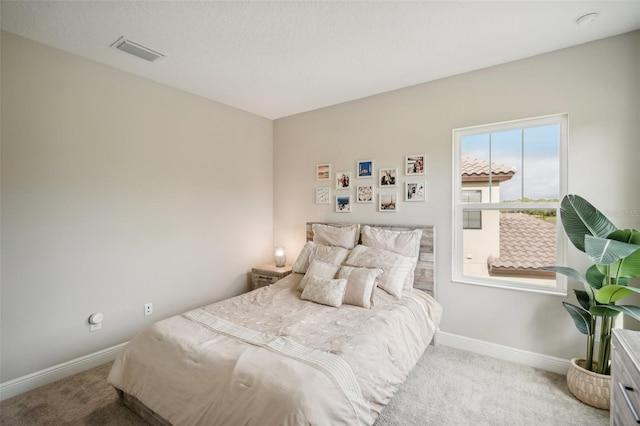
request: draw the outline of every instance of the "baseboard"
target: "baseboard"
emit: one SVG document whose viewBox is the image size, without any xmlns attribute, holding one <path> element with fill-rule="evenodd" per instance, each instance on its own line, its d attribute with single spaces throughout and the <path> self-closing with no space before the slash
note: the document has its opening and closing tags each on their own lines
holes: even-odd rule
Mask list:
<svg viewBox="0 0 640 426">
<path fill-rule="evenodd" d="M 127 342 L 120 344 L 55 366 L 0 384 L 0 400 L 4 400 L 36 388 L 53 382 L 114 360 L 121 349 Z"/>
<path fill-rule="evenodd" d="M 569 360 L 518 349 L 444 332 L 438 331 L 436 341 L 438 345 L 448 346 L 512 362 L 561 374 L 566 374 L 569 367 Z"/>
</svg>

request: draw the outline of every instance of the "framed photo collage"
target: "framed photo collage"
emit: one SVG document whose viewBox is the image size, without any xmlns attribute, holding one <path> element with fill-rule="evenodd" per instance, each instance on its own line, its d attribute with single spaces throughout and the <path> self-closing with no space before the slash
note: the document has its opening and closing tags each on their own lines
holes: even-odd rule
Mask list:
<svg viewBox="0 0 640 426">
<path fill-rule="evenodd" d="M 376 170 L 373 159 L 360 160 L 356 162 L 355 174 L 350 170 L 343 170 L 333 171 L 330 163 L 316 164 L 316 181 L 325 183 L 330 186 L 316 186 L 316 204 L 334 204 L 335 211 L 341 213 L 352 213 L 353 204 L 372 204 L 377 203 L 377 212 L 398 212 L 399 200 L 398 191 L 404 191 L 403 199 L 407 202 L 422 202 L 426 200 L 425 159 L 425 154 L 417 154 L 415 155 L 406 155 L 402 170 L 395 167 L 384 167 Z M 401 175 L 405 176 L 404 182 L 400 182 Z M 332 199 L 332 188 L 336 193 Z"/>
</svg>

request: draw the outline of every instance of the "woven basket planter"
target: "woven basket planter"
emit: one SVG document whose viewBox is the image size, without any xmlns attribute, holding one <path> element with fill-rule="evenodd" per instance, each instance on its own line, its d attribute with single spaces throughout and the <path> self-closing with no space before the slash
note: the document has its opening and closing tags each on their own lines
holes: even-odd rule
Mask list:
<svg viewBox="0 0 640 426">
<path fill-rule="evenodd" d="M 589 405 L 597 408 L 609 410 L 610 404 L 610 396 L 611 376 L 596 373 L 585 369 L 586 360 L 578 358 L 571 359 L 569 370 L 567 374 L 567 382 L 569 389 L 574 396 L 583 402 Z"/>
</svg>

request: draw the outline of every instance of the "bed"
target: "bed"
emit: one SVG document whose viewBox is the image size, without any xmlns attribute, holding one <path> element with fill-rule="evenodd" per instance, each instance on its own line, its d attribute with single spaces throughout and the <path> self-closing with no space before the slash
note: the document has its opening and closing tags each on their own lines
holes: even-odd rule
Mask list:
<svg viewBox="0 0 640 426">
<path fill-rule="evenodd" d="M 405 379 L 434 337 L 443 311 L 434 298 L 434 229 L 429 226 L 397 226 L 308 223 L 306 243 L 294 265 L 294 273 L 271 285 L 157 322 L 132 339 L 119 354 L 107 380 L 118 392 L 124 403 L 151 424 L 196 425 L 371 425 Z"/>
</svg>

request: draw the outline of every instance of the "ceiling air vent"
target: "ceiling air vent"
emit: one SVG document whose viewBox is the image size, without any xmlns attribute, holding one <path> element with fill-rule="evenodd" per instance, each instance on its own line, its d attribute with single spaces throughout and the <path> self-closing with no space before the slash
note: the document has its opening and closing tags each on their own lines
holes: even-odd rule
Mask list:
<svg viewBox="0 0 640 426">
<path fill-rule="evenodd" d="M 150 62 L 154 62 L 164 57 L 164 55 L 141 45 L 125 38 L 126 37 L 122 37 L 110 46 L 114 47 L 122 51 L 130 54 Z"/>
</svg>

